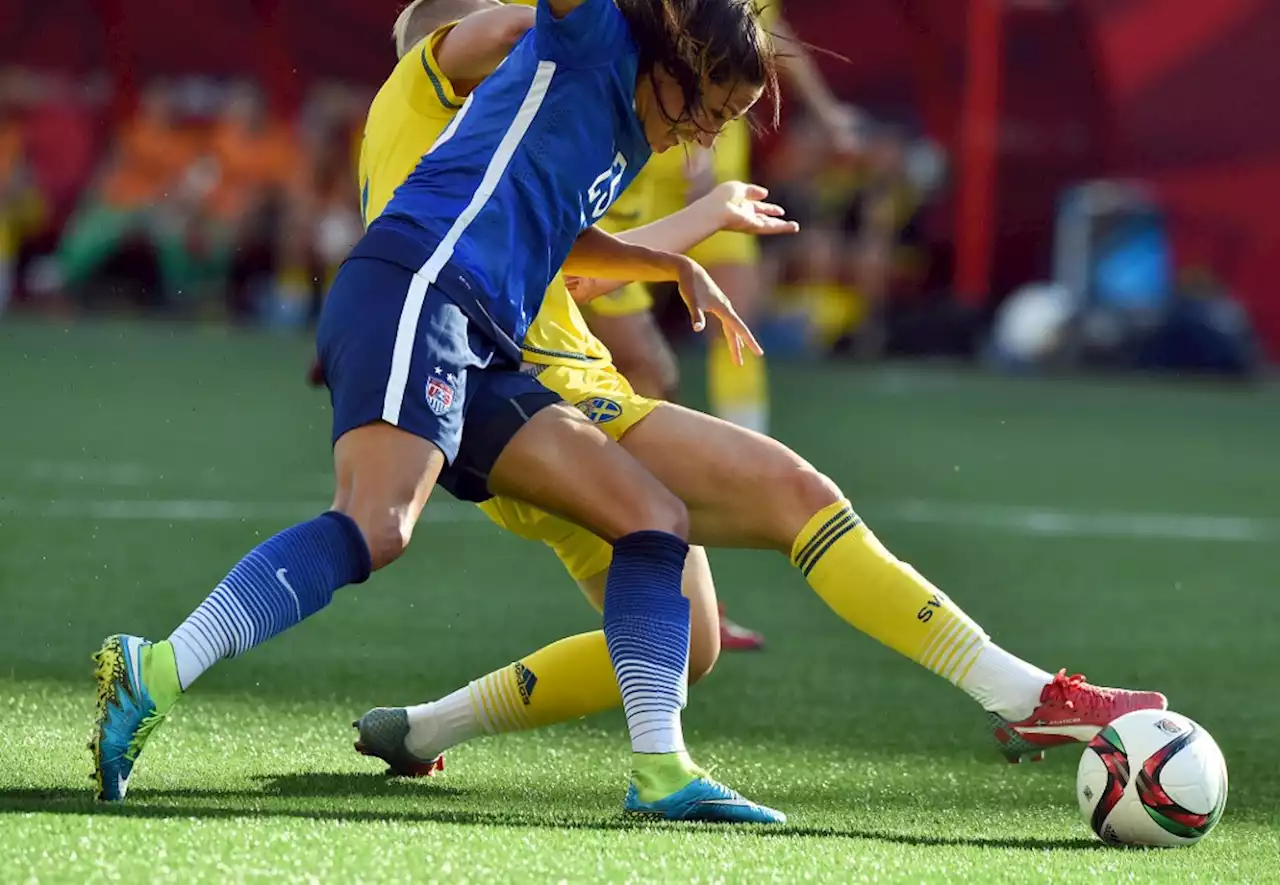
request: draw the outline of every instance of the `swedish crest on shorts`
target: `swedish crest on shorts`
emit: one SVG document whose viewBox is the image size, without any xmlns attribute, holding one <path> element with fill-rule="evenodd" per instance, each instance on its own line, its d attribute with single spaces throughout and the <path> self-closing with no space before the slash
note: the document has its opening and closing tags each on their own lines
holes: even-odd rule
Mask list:
<svg viewBox="0 0 1280 885">
<path fill-rule="evenodd" d="M 597 396 L 582 401 L 576 404 L 576 408 L 582 412 L 589 420 L 596 424 L 609 423 L 622 415 L 622 408 L 620 404 L 608 398 Z"/>
<path fill-rule="evenodd" d="M 426 400 L 429 407 L 435 415 L 442 416 L 450 410 L 455 402 L 457 379 L 455 374 L 446 372 L 440 367 L 435 367 L 434 371 L 428 378 L 426 385 Z"/>
</svg>

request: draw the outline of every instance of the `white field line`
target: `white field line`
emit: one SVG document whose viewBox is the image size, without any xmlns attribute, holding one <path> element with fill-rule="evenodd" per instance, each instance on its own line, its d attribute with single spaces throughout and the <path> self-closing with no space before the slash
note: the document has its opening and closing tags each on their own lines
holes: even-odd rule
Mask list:
<svg viewBox="0 0 1280 885">
<path fill-rule="evenodd" d="M 899 500 L 877 508 L 866 507 L 866 513 L 874 513 L 873 522 L 891 522 L 985 529 L 1021 535 L 1060 538 L 1146 539 L 1254 543 L 1270 542 L 1280 539 L 1280 520 L 1232 515 L 1066 511 L 1053 508 L 914 500 Z"/>
<path fill-rule="evenodd" d="M 0 496 L 0 517 L 60 519 L 65 518 L 111 521 L 208 522 L 266 521 L 289 522 L 303 520 L 316 516 L 326 508 L 323 502 L 245 501 L 206 499 L 146 499 L 140 500 L 63 498 L 40 501 Z M 425 522 L 439 523 L 488 522 L 487 518 L 476 508 L 449 500 L 436 502 L 428 506 L 422 517 Z"/>
<path fill-rule="evenodd" d="M 905 524 L 945 526 L 957 530 L 981 530 L 1028 537 L 1247 543 L 1267 543 L 1280 540 L 1280 519 L 1216 515 L 1066 511 L 1053 508 L 947 502 L 912 499 L 869 503 L 858 509 L 877 525 Z M 256 520 L 286 522 L 310 518 L 323 509 L 323 503 L 296 501 L 269 501 L 259 502 L 201 498 L 128 500 L 120 499 L 62 498 L 39 500 L 1 496 L 0 515 L 27 518 L 74 518 L 110 521 L 217 522 Z M 426 509 L 423 519 L 432 523 L 488 522 L 476 508 L 452 500 L 442 494 Z"/>
<path fill-rule="evenodd" d="M 129 487 L 147 486 L 163 477 L 154 470 L 142 464 L 88 461 L 84 462 L 38 460 L 25 463 L 22 475 L 27 481 L 64 485 L 86 485 Z"/>
</svg>

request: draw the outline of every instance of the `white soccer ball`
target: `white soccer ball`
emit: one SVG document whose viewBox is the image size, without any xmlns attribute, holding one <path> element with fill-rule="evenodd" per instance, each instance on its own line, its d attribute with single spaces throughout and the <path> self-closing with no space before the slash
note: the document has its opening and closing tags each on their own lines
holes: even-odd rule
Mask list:
<svg viewBox="0 0 1280 885">
<path fill-rule="evenodd" d="M 1143 710 L 1129 713 L 1111 722 L 1088 745 L 1079 764 L 1076 793 L 1082 815 L 1097 837 L 1110 844 L 1171 847 L 1195 844 L 1218 823 L 1227 801 L 1228 775 L 1221 751 L 1209 733 L 1189 718 L 1169 711 Z"/>
<path fill-rule="evenodd" d="M 997 311 L 992 330 L 992 342 L 997 356 L 1007 363 L 1023 366 L 1033 366 L 1052 357 L 1062 346 L 1067 328 L 1075 312 L 1070 292 L 1065 286 L 1050 283 L 1029 284 L 1009 295 Z"/>
</svg>

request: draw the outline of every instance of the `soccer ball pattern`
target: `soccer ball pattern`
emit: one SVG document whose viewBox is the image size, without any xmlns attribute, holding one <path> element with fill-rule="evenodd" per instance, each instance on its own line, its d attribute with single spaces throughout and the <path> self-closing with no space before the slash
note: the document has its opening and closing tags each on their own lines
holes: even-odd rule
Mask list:
<svg viewBox="0 0 1280 885">
<path fill-rule="evenodd" d="M 1221 817 L 1227 800 L 1228 780 L 1225 761 L 1215 741 L 1202 727 L 1182 715 L 1167 711 L 1145 710 L 1124 715 L 1104 728 L 1086 747 L 1078 768 L 1077 795 L 1083 817 L 1097 836 L 1106 843 L 1166 847 L 1194 844 L 1209 833 Z"/>
</svg>

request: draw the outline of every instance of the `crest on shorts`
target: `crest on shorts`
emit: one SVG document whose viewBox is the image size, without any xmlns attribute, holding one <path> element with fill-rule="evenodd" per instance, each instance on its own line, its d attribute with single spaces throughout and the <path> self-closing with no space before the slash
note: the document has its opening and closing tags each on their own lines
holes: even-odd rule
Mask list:
<svg viewBox="0 0 1280 885">
<path fill-rule="evenodd" d="M 621 406 L 615 401 L 602 397 L 592 397 L 576 404 L 576 408 L 580 410 L 589 420 L 596 424 L 607 423 L 619 417 L 622 412 Z"/>
<path fill-rule="evenodd" d="M 454 405 L 457 377 L 452 373 L 445 373 L 442 368 L 437 366 L 428 378 L 426 386 L 426 398 L 428 406 L 435 415 L 442 416 Z"/>
</svg>

